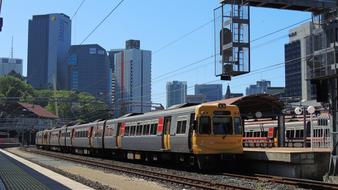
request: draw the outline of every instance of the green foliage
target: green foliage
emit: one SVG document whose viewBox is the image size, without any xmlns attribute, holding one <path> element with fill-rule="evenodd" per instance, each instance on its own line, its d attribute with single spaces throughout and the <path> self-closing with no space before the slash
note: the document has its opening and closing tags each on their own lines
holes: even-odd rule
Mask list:
<svg viewBox="0 0 338 190">
<path fill-rule="evenodd" d="M 31 103 L 40 105 L 46 108 L 47 110 L 56 114 L 56 110 L 57 110 L 59 118 L 63 119 L 67 119 L 71 121 L 76 120 L 83 122 L 88 122 L 93 121 L 99 119 L 105 119 L 109 118 L 108 106 L 104 103 L 99 101 L 93 96 L 87 93 L 71 91 L 61 90 L 56 91 L 48 89 L 38 90 L 34 90 L 32 86 L 28 84 L 16 76 L 5 76 L 0 78 L 0 97 L 11 97 L 10 101 L 19 101 Z M 4 102 L 0 102 L 0 103 L 7 104 L 12 102 Z M 16 75 L 13 72 L 12 75 Z"/>
<path fill-rule="evenodd" d="M 19 73 L 18 73 L 13 70 L 9 72 L 8 75 L 8 76 L 12 76 L 21 80 L 24 81 L 24 77 Z"/>
<path fill-rule="evenodd" d="M 89 122 L 98 119 L 104 119 L 109 118 L 107 105 L 102 102 L 97 101 L 95 97 L 87 93 L 61 90 L 57 91 L 49 90 L 35 90 L 36 99 L 39 98 L 46 101 L 46 97 L 48 97 L 49 102 L 42 101 L 44 106 L 50 111 L 54 113 L 58 112 L 59 117 L 70 120 L 78 120 L 81 122 Z"/>
<path fill-rule="evenodd" d="M 17 97 L 19 101 L 19 99 L 23 99 L 27 98 L 32 97 L 34 93 L 33 90 L 32 86 L 26 83 L 18 78 L 11 76 L 2 76 L 4 77 L 0 77 L 0 96 L 5 97 Z"/>
</svg>

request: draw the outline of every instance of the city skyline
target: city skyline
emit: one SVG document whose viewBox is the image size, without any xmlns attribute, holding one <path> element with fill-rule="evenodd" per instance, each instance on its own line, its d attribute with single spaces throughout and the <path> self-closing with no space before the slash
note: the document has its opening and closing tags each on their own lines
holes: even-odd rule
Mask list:
<svg viewBox="0 0 338 190">
<path fill-rule="evenodd" d="M 219 5 L 219 1 L 215 1 L 201 2 L 193 5 L 192 1 L 179 2 L 179 7 L 169 4 L 165 10 L 160 8 L 163 2 L 154 1 L 148 2 L 152 7 L 145 6 L 142 10 L 138 9 L 140 2 L 131 3 L 127 1 L 103 24 L 101 28 L 88 39 L 85 43 L 96 43 L 108 50 L 123 46 L 125 40 L 133 38 L 142 40 L 144 49 L 153 50 L 153 52 L 152 97 L 153 102 L 165 102 L 165 82 L 172 80 L 188 80 L 188 94 L 193 94 L 193 85 L 219 80 L 214 74 L 214 64 L 212 58 L 204 60 L 190 67 L 174 72 L 178 68 L 198 61 L 213 54 L 213 23 L 205 24 L 213 19 L 212 10 Z M 1 41 L 0 48 L 1 56 L 5 57 L 10 48 L 10 37 L 14 35 L 14 56 L 24 60 L 24 74 L 26 70 L 27 38 L 25 33 L 20 31 L 27 31 L 27 21 L 33 14 L 43 14 L 57 12 L 62 12 L 72 17 L 80 1 L 69 2 L 63 1 L 45 3 L 37 1 L 25 7 L 25 11 L 18 11 L 18 15 L 13 16 L 9 10 L 15 7 L 21 9 L 19 1 L 4 1 L 2 15 L 5 19 L 3 31 L 0 36 Z M 252 40 L 266 34 L 310 18 L 310 14 L 290 11 L 276 11 L 278 10 L 252 8 L 251 14 L 252 20 Z M 252 58 L 252 71 L 271 65 L 284 62 L 283 48 L 288 39 L 288 29 L 281 32 L 253 43 Z M 78 44 L 107 12 L 112 7 L 117 5 L 104 2 L 99 4 L 88 0 L 73 19 L 72 44 Z M 271 72 L 261 71 L 234 78 L 229 82 L 234 92 L 244 92 L 246 87 L 254 81 L 262 79 L 270 80 L 278 86 L 284 86 L 284 67 L 279 67 Z M 280 22 L 273 25 L 275 19 L 265 16 L 279 13 Z M 181 39 L 179 38 L 201 26 L 203 27 Z M 173 10 L 178 14 L 173 17 L 167 18 Z M 185 11 L 185 5 L 191 5 L 189 13 Z M 134 10 L 126 14 L 126 9 Z M 7 23 L 19 23 L 11 26 Z M 145 27 L 140 27 L 139 23 L 143 23 Z M 86 15 L 87 11 L 93 13 Z M 180 39 L 177 43 L 174 39 Z M 226 85 L 223 85 L 224 93 Z M 160 27 L 149 27 L 155 25 Z M 151 14 L 147 9 L 152 10 Z M 92 14 L 96 16 L 91 18 Z M 156 19 L 153 15 L 157 15 Z M 127 20 L 129 18 L 136 18 Z"/>
</svg>

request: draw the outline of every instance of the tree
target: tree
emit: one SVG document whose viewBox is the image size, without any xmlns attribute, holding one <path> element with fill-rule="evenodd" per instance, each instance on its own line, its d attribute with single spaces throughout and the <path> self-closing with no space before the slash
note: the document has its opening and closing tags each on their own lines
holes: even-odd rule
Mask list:
<svg viewBox="0 0 338 190">
<path fill-rule="evenodd" d="M 13 97 L 18 99 L 16 100 L 22 99 L 29 98 L 27 97 L 32 97 L 34 93 L 33 90 L 32 86 L 17 78 L 12 76 L 2 76 L 4 77 L 0 77 L 0 96 L 9 98 L 9 97 L 13 98 Z"/>
<path fill-rule="evenodd" d="M 24 81 L 24 77 L 19 73 L 18 73 L 13 70 L 11 71 L 6 75 L 11 76 L 12 76 L 21 80 Z"/>
<path fill-rule="evenodd" d="M 88 122 L 93 121 L 99 119 L 105 119 L 109 118 L 109 113 L 107 105 L 104 103 L 99 101 L 93 96 L 87 93 L 81 92 L 69 91 L 61 90 L 57 91 L 47 90 L 38 90 L 34 95 L 41 95 L 40 98 L 44 98 L 45 100 L 48 96 L 49 100 L 46 106 L 47 110 L 52 112 L 56 114 L 57 109 L 58 110 L 58 114 L 60 118 L 71 120 L 77 120 L 81 122 Z M 56 104 L 58 109 L 55 108 Z M 44 105 L 47 103 L 43 103 Z"/>
</svg>

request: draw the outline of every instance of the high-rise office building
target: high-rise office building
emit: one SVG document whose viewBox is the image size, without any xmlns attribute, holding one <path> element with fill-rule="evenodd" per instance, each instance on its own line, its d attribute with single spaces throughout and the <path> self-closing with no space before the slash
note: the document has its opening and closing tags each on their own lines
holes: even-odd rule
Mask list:
<svg viewBox="0 0 338 190">
<path fill-rule="evenodd" d="M 221 100 L 222 98 L 222 84 L 196 84 L 195 87 L 195 95 L 201 95 L 199 94 L 205 95 L 206 99 L 204 100 L 208 102 L 211 101 Z"/>
<path fill-rule="evenodd" d="M 108 54 L 110 65 L 112 72 L 112 82 L 111 80 L 112 86 L 112 98 L 111 96 L 112 104 L 112 108 L 115 109 L 115 98 L 116 100 L 115 95 L 116 82 L 115 65 L 115 54 L 116 54 L 122 51 L 124 49 L 113 49 L 109 51 L 108 50 Z"/>
<path fill-rule="evenodd" d="M 14 71 L 19 74 L 22 75 L 22 71 L 23 67 L 22 63 L 22 59 L 8 58 L 0 58 L 0 76 L 6 75 L 10 73 L 12 71 Z"/>
<path fill-rule="evenodd" d="M 111 105 L 112 82 L 112 74 L 109 61 L 106 50 L 100 46 L 96 44 L 90 44 L 86 45 L 72 45 L 69 51 L 68 62 L 68 73 L 69 83 L 68 85 L 70 90 L 76 90 L 82 92 L 87 92 L 94 96 L 98 99 L 110 105 Z"/>
<path fill-rule="evenodd" d="M 311 22 L 307 22 L 289 31 L 289 43 L 285 45 L 285 96 L 289 99 L 294 99 L 295 101 L 304 100 L 311 100 L 315 98 L 315 90 L 313 86 L 311 86 L 309 79 L 310 67 L 307 63 L 309 58 L 312 53 L 311 38 L 311 34 L 314 27 Z"/>
<path fill-rule="evenodd" d="M 250 86 L 246 88 L 246 95 L 250 95 L 261 94 L 266 93 L 268 89 L 268 87 L 271 87 L 271 81 L 263 80 L 259 81 L 257 81 L 255 85 L 250 85 Z"/>
<path fill-rule="evenodd" d="M 151 51 L 145 50 L 140 49 L 140 40 L 128 40 L 126 43 L 126 48 L 114 54 L 114 61 L 115 85 L 115 93 L 114 97 L 115 101 L 115 110 L 116 116 L 120 116 L 129 113 L 142 113 L 151 111 L 151 105 L 152 107 L 151 98 Z"/>
<path fill-rule="evenodd" d="M 27 76 L 28 82 L 36 88 L 45 88 L 53 86 L 55 84 L 58 89 L 63 89 L 67 88 L 67 57 L 71 42 L 71 20 L 67 15 L 59 13 L 59 14 L 36 15 L 29 21 L 28 40 L 28 59 Z"/>
<path fill-rule="evenodd" d="M 187 89 L 187 82 L 185 81 L 173 81 L 171 82 L 167 82 L 166 87 L 166 97 L 167 101 L 166 102 L 167 108 L 173 105 L 179 104 L 186 103 Z"/>
</svg>

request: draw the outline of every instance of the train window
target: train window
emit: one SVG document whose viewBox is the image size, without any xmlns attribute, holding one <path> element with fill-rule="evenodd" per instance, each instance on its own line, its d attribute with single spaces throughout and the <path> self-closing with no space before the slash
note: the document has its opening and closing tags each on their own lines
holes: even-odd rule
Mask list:
<svg viewBox="0 0 338 190">
<path fill-rule="evenodd" d="M 184 134 L 185 134 L 186 130 L 186 126 L 187 122 L 186 120 L 182 122 L 181 133 Z"/>
<path fill-rule="evenodd" d="M 176 134 L 180 134 L 181 128 L 182 121 L 181 123 L 181 121 L 177 121 L 176 132 Z"/>
<path fill-rule="evenodd" d="M 150 124 L 147 124 L 146 130 L 147 128 L 146 132 L 146 135 L 149 135 L 150 133 Z"/>
<path fill-rule="evenodd" d="M 235 134 L 242 134 L 242 132 L 241 119 L 239 117 L 235 117 L 234 120 L 234 124 Z"/>
<path fill-rule="evenodd" d="M 216 117 L 213 117 L 213 134 L 217 135 L 232 134 L 233 134 L 233 131 L 232 118 L 230 117 L 214 116 Z"/>
<path fill-rule="evenodd" d="M 294 138 L 294 130 L 291 130 L 290 133 L 290 138 Z"/>
<path fill-rule="evenodd" d="M 254 132 L 252 130 L 250 133 L 250 137 L 254 137 Z"/>
<path fill-rule="evenodd" d="M 268 131 L 262 131 L 261 133 L 261 137 L 268 137 Z"/>
<path fill-rule="evenodd" d="M 151 124 L 151 135 L 156 135 L 157 129 L 157 124 Z"/>
<path fill-rule="evenodd" d="M 149 127 L 148 126 L 150 125 L 144 125 L 143 130 L 143 135 L 148 135 Z"/>
<path fill-rule="evenodd" d="M 134 126 L 129 126 L 129 136 L 133 136 L 134 134 L 133 135 L 134 130 L 133 132 Z"/>
<path fill-rule="evenodd" d="M 176 134 L 185 134 L 186 130 L 186 127 L 187 121 L 178 121 L 177 123 L 177 127 Z"/>
<path fill-rule="evenodd" d="M 125 129 L 124 137 L 125 136 L 129 136 L 129 131 L 130 127 L 128 125 Z"/>
<path fill-rule="evenodd" d="M 199 128 L 198 130 L 199 134 L 210 134 L 211 130 L 211 124 L 210 117 L 206 116 L 202 116 L 201 118 L 200 116 Z"/>
<path fill-rule="evenodd" d="M 299 138 L 299 130 L 296 130 L 295 138 Z"/>
<path fill-rule="evenodd" d="M 137 125 L 137 134 L 136 135 L 138 136 L 142 134 L 142 125 Z"/>
</svg>

